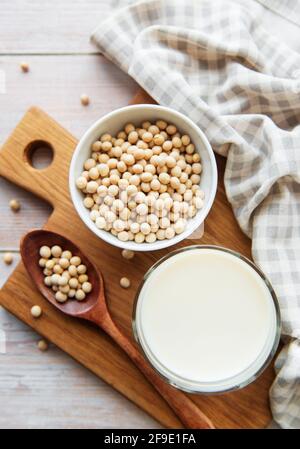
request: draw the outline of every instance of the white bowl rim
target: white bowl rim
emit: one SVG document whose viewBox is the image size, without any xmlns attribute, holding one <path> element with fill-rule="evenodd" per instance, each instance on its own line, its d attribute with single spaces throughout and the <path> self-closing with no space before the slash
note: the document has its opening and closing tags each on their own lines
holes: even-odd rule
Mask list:
<svg viewBox="0 0 300 449">
<path fill-rule="evenodd" d="M 191 119 L 180 112 L 174 109 L 164 106 L 152 104 L 135 104 L 116 109 L 100 118 L 90 126 L 80 139 L 73 153 L 69 171 L 69 188 L 72 201 L 76 211 L 83 222 L 93 233 L 106 242 L 120 248 L 136 251 L 151 251 L 163 249 L 174 245 L 188 237 L 203 223 L 209 212 L 213 204 L 216 195 L 218 179 L 218 174 L 215 156 L 211 146 L 207 138 L 204 133 Z M 193 225 L 180 234 L 175 235 L 172 239 L 158 240 L 153 243 L 137 243 L 133 241 L 129 241 L 123 242 L 107 231 L 98 229 L 90 218 L 83 214 L 77 205 L 76 194 L 79 192 L 76 186 L 75 169 L 78 155 L 85 146 L 88 138 L 101 124 L 104 121 L 109 120 L 121 113 L 131 109 L 142 110 L 148 109 L 157 111 L 159 116 L 160 112 L 167 112 L 173 114 L 193 128 L 195 132 L 199 135 L 205 148 L 208 153 L 212 172 L 212 184 L 209 196 L 204 203 L 204 207 L 198 211 L 195 217 Z M 197 220 L 198 216 L 202 218 Z"/>
</svg>

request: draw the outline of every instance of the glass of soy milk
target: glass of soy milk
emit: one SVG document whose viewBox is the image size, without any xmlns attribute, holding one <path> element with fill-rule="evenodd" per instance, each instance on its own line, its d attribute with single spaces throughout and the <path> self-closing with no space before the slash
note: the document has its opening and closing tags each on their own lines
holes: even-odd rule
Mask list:
<svg viewBox="0 0 300 449">
<path fill-rule="evenodd" d="M 133 328 L 135 336 L 144 354 L 153 367 L 169 383 L 182 390 L 195 393 L 215 393 L 228 391 L 244 387 L 259 376 L 271 360 L 277 348 L 280 336 L 280 314 L 277 298 L 269 282 L 261 271 L 249 260 L 236 252 L 216 246 L 197 245 L 187 247 L 173 252 L 161 259 L 147 272 L 136 296 L 133 318 Z"/>
</svg>

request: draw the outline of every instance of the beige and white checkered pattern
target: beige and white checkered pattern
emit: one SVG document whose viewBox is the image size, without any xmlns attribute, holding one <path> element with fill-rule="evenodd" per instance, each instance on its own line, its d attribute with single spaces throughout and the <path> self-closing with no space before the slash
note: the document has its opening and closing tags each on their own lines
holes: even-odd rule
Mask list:
<svg viewBox="0 0 300 449">
<path fill-rule="evenodd" d="M 287 344 L 276 362 L 277 377 L 272 387 L 270 397 L 274 419 L 284 428 L 300 428 L 300 125 L 300 55 L 266 32 L 256 15 L 251 12 L 251 7 L 224 0 L 148 0 L 129 5 L 117 11 L 94 31 L 93 39 L 105 55 L 133 77 L 158 103 L 169 106 L 186 114 L 205 132 L 215 151 L 228 157 L 225 175 L 226 192 L 240 226 L 246 234 L 252 238 L 253 258 L 270 279 L 279 297 L 283 322 L 283 333 L 287 340 Z"/>
</svg>

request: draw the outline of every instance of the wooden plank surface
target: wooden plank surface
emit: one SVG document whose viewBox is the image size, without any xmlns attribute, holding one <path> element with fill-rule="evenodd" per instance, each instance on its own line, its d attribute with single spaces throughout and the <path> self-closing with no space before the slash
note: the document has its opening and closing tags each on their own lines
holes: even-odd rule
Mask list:
<svg viewBox="0 0 300 449">
<path fill-rule="evenodd" d="M 36 344 L 40 337 L 26 325 L 11 316 L 5 309 L 0 308 L 0 330 L 6 334 L 6 354 L 0 354 L 0 408 L 2 412 L 0 416 L 0 428 L 131 428 L 151 428 L 158 427 L 157 423 L 133 404 L 76 362 L 52 344 L 47 352 L 42 353 L 37 349 Z"/>
<path fill-rule="evenodd" d="M 7 412 L 0 415 L 0 428 L 43 428 L 47 427 L 64 428 L 107 428 L 111 427 L 138 428 L 150 428 L 159 427 L 157 423 L 118 393 L 79 365 L 64 353 L 52 345 L 47 353 L 40 353 L 36 347 L 39 336 L 24 324 L 17 320 L 0 307 L 0 353 L 3 346 L 1 340 L 5 334 L 5 354 L 0 354 L 0 407 Z M 40 226 L 44 224 L 51 209 L 48 205 L 22 189 L 20 189 L 1 178 L 0 203 L 2 207 L 0 217 L 6 217 L 8 221 L 0 219 L 0 248 L 4 249 L 13 250 L 14 262 L 11 266 L 4 265 L 0 252 L 0 289 L 9 274 L 15 267 L 19 259 L 19 254 L 15 251 L 18 246 L 18 237 L 33 226 Z M 22 210 L 15 215 L 8 207 L 8 202 L 11 197 L 16 197 L 21 200 Z M 63 377 L 67 376 L 68 382 L 60 382 Z M 8 223 L 13 224 L 9 229 Z"/>
<path fill-rule="evenodd" d="M 122 3 L 116 0 L 14 0 L 1 0 L 0 28 L 1 30 L 0 55 L 15 54 L 19 55 L 34 54 L 90 54 L 99 52 L 96 46 L 90 42 L 90 36 L 95 28 L 112 12 L 116 9 L 116 5 Z M 292 48 L 299 51 L 298 27 L 291 22 L 285 23 L 285 30 L 288 25 L 288 32 L 282 34 L 282 18 L 268 9 L 252 1 L 251 9 L 253 13 L 259 16 L 263 23 L 266 30 L 280 39 L 284 39 Z M 234 0 L 238 3 L 247 4 L 250 0 Z"/>
<path fill-rule="evenodd" d="M 158 423 L 121 395 L 53 345 L 46 354 L 37 350 L 36 345 L 39 335 L 0 307 L 0 334 L 4 332 L 7 340 L 7 354 L 0 354 L 0 409 L 7 411 L 0 416 L 0 428 L 111 428 L 117 427 L 132 428 L 150 428 L 159 427 Z M 0 96 L 0 147 L 28 107 L 33 103 L 42 105 L 53 113 L 67 127 L 73 128 L 73 134 L 79 138 L 83 132 L 93 121 L 112 109 L 126 105 L 137 87 L 133 81 L 100 56 L 44 56 L 26 57 L 30 64 L 30 73 L 23 75 L 19 69 L 20 56 L 0 56 L 0 68 L 6 72 L 6 93 Z M 0 289 L 18 262 L 19 238 L 29 229 L 42 226 L 51 212 L 51 207 L 31 194 L 0 177 Z M 11 198 L 19 198 L 22 206 L 20 213 L 15 214 L 10 211 L 8 203 Z M 86 109 L 81 106 L 78 98 L 83 90 L 91 97 L 91 105 Z M 10 266 L 4 265 L 2 257 L 5 250 L 14 251 L 14 263 Z M 66 374 L 70 379 L 68 386 L 56 381 Z M 40 163 L 44 163 L 45 158 L 41 156 Z"/>
<path fill-rule="evenodd" d="M 0 69 L 4 70 L 6 82 L 4 94 L 0 95 L 0 147 L 21 118 L 26 110 L 34 103 L 46 110 L 75 136 L 79 138 L 88 127 L 99 118 L 112 110 L 127 104 L 138 88 L 135 82 L 103 57 L 99 55 L 93 56 L 85 55 L 83 56 L 31 56 L 27 58 L 31 71 L 25 74 L 20 71 L 19 66 L 20 58 L 16 56 L 6 56 L 0 58 Z M 41 226 L 49 214 L 51 209 L 42 202 L 26 192 L 11 185 L 0 177 L 0 250 L 11 249 L 17 249 L 20 236 L 30 227 Z M 9 198 L 18 197 L 22 203 L 22 214 L 12 214 L 8 206 Z M 80 96 L 84 91 L 88 94 L 91 102 L 88 107 L 83 107 L 80 102 Z"/>
<path fill-rule="evenodd" d="M 0 94 L 0 147 L 27 108 L 33 103 L 42 106 L 78 137 L 97 116 L 92 107 L 82 110 L 78 102 L 78 96 L 83 90 L 89 93 L 93 102 L 95 93 L 100 105 L 99 115 L 113 108 L 125 105 L 135 88 L 134 83 L 109 64 L 102 67 L 102 59 L 86 58 L 82 64 L 78 64 L 78 53 L 89 54 L 99 51 L 88 40 L 94 27 L 108 12 L 108 0 L 44 0 L 40 2 L 33 0 L 2 0 L 0 19 L 1 38 L 0 43 L 0 68 L 6 75 L 6 94 Z M 0 408 L 6 412 L 0 415 L 0 427 L 65 427 L 76 428 L 82 425 L 94 427 L 150 427 L 155 425 L 153 420 L 119 394 L 79 366 L 57 348 L 52 347 L 46 355 L 36 351 L 35 344 L 38 335 L 2 308 L 0 312 L 0 333 L 4 328 L 9 342 L 9 351 L 4 355 L 0 353 Z M 3 264 L 1 254 L 6 249 L 17 250 L 19 238 L 26 230 L 44 224 L 52 208 L 33 196 L 0 178 L 0 288 L 14 266 L 8 267 Z M 291 24 L 290 32 L 282 34 L 282 22 L 270 11 L 260 8 L 259 14 L 266 28 L 292 46 L 296 51 L 300 50 L 297 28 Z M 13 197 L 21 198 L 23 211 L 18 215 L 12 214 L 6 204 Z M 56 381 L 67 372 L 71 378 L 79 376 L 78 382 L 70 384 L 70 388 L 64 388 Z M 19 64 L 22 59 L 29 61 L 32 71 L 24 76 L 19 70 Z M 94 393 L 85 398 L 85 389 Z M 99 401 L 95 410 L 93 396 Z M 76 403 L 76 416 L 71 412 Z M 117 96 L 112 93 L 117 84 Z M 46 386 L 40 381 L 47 377 Z M 54 54 L 62 55 L 55 59 Z"/>
<path fill-rule="evenodd" d="M 1 29 L 0 54 L 57 53 L 73 53 L 75 54 L 97 52 L 95 46 L 90 43 L 90 35 L 93 30 L 108 14 L 111 9 L 109 0 L 45 0 L 41 1 L 35 0 L 1 0 L 0 29 Z"/>
<path fill-rule="evenodd" d="M 48 229 L 56 230 L 76 241 L 79 234 L 82 244 L 94 263 L 102 268 L 106 284 L 106 291 L 110 309 L 116 321 L 127 334 L 131 336 L 131 309 L 135 291 L 146 269 L 167 251 L 160 251 L 153 254 L 146 253 L 137 255 L 139 262 L 125 267 L 119 250 L 99 240 L 87 230 L 77 216 L 70 203 L 67 181 L 69 160 L 75 141 L 69 134 L 42 115 L 36 110 L 32 110 L 2 149 L 0 156 L 2 175 L 43 197 L 55 205 L 54 212 L 47 224 Z M 178 421 L 163 401 L 153 390 L 141 375 L 115 346 L 95 329 L 68 319 L 56 311 L 36 293 L 21 264 L 1 292 L 1 303 L 41 333 L 46 335 L 66 351 L 154 416 L 165 426 L 178 426 Z M 265 427 L 270 419 L 268 404 L 268 390 L 273 378 L 271 366 L 257 381 L 241 391 L 219 396 L 193 396 L 193 399 L 214 422 L 217 427 Z M 230 207 L 226 200 L 223 183 L 220 179 L 218 193 L 213 209 L 206 222 L 205 234 L 202 243 L 221 244 L 250 256 L 250 242 L 240 231 L 235 221 Z M 42 139 L 50 142 L 55 149 L 56 156 L 52 165 L 43 174 L 22 164 L 24 147 L 33 139 Z M 44 310 L 44 319 L 34 321 L 27 312 L 33 303 L 40 303 Z M 118 283 L 120 274 L 125 270 L 132 279 L 132 289 L 121 291 Z M 55 177 L 59 190 L 50 193 L 48 183 L 51 178 L 52 185 Z M 221 180 L 224 169 L 224 159 L 218 158 Z M 57 171 L 61 176 L 57 182 Z M 179 246 L 184 246 L 188 242 L 182 242 Z M 101 363 L 94 362 L 101 359 Z"/>
<path fill-rule="evenodd" d="M 6 56 L 0 58 L 0 70 L 5 71 L 5 93 L 0 95 L 0 111 L 1 115 L 0 134 L 0 146 L 29 107 L 34 104 L 46 110 L 75 136 L 79 138 L 92 123 L 103 115 L 118 107 L 126 105 L 137 89 L 137 84 L 128 76 L 100 55 L 52 56 L 28 56 L 26 60 L 30 66 L 30 71 L 24 75 L 19 68 L 20 56 Z M 90 105 L 84 108 L 79 101 L 81 93 L 86 93 L 90 98 Z"/>
</svg>

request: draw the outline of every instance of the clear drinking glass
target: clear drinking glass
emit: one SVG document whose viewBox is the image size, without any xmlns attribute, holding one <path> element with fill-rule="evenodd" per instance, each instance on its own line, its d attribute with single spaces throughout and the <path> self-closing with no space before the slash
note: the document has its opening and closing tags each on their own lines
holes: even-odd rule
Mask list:
<svg viewBox="0 0 300 449">
<path fill-rule="evenodd" d="M 210 245 L 193 245 L 172 252 L 162 258 L 151 267 L 145 275 L 140 285 L 136 295 L 133 311 L 133 330 L 135 338 L 139 345 L 145 357 L 156 371 L 170 384 L 179 389 L 192 393 L 210 394 L 214 393 L 222 393 L 242 388 L 254 381 L 265 369 L 272 359 L 277 349 L 280 338 L 280 331 L 281 329 L 279 304 L 275 293 L 269 281 L 259 268 L 252 262 L 242 255 L 236 252 L 222 247 Z M 140 315 L 140 309 L 141 294 L 147 281 L 151 276 L 166 260 L 175 256 L 180 253 L 190 251 L 195 249 L 211 249 L 227 253 L 243 261 L 257 273 L 263 281 L 269 292 L 274 308 L 274 312 L 275 319 L 268 338 L 262 351 L 248 368 L 230 378 L 212 382 L 204 382 L 192 381 L 181 376 L 171 371 L 164 365 L 163 361 L 158 359 L 153 353 L 148 345 L 144 335 Z"/>
</svg>

